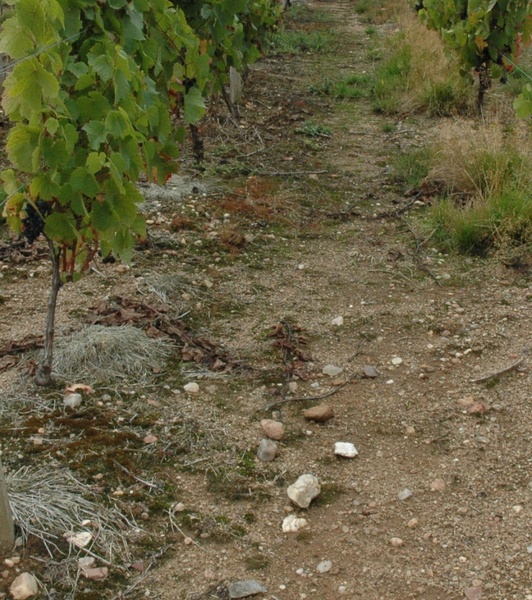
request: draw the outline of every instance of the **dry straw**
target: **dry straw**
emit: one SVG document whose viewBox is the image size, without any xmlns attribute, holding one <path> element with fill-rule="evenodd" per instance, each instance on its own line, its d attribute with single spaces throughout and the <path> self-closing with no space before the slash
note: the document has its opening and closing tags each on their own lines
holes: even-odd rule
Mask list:
<svg viewBox="0 0 532 600">
<path fill-rule="evenodd" d="M 98 325 L 90 325 L 68 336 L 56 338 L 53 370 L 55 376 L 67 381 L 85 381 L 91 384 L 126 379 L 131 382 L 145 380 L 161 369 L 174 349 L 168 340 L 148 338 L 142 330 L 132 326 L 110 327 Z"/>
</svg>

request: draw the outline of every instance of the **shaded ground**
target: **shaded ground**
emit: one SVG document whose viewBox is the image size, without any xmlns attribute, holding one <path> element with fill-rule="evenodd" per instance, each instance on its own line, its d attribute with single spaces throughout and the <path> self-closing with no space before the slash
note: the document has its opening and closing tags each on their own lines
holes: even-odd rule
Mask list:
<svg viewBox="0 0 532 600">
<path fill-rule="evenodd" d="M 188 363 L 167 368 L 150 384 L 125 383 L 97 389 L 83 410 L 84 426 L 74 429 L 87 444 L 83 449 L 68 439 L 73 424 L 53 405 L 36 421 L 22 421 L 17 435 L 4 425 L 3 449 L 18 448 L 21 455 L 2 458 L 9 468 L 58 456 L 88 483 L 101 474 L 99 492 L 142 518 L 153 535 L 133 551 L 146 571 L 139 577 L 133 569 L 107 583 L 79 584 L 76 598 L 114 597 L 110 587 L 130 590 L 125 597 L 184 598 L 226 598 L 229 582 L 253 578 L 268 587 L 267 599 L 338 598 L 451 600 L 465 598 L 530 600 L 532 459 L 530 452 L 530 278 L 493 261 L 447 256 L 431 246 L 417 219 L 423 208 L 410 208 L 401 219 L 389 215 L 409 202 L 390 182 L 389 158 L 402 147 L 420 144 L 433 125 L 420 116 L 394 120 L 373 114 L 367 97 L 343 101 L 311 92 L 318 81 L 372 70 L 372 48 L 390 27 L 382 24 L 372 34 L 350 2 L 317 2 L 299 15 L 299 28 L 333 32 L 338 52 L 271 58 L 254 67 L 248 76 L 246 98 L 237 126 L 223 112 L 204 129 L 210 158 L 201 188 L 177 203 L 172 197 L 152 198 L 146 205 L 152 225 L 151 245 L 139 252 L 131 269 L 105 264 L 74 288 L 63 289 L 59 322 L 65 331 L 102 314 L 115 315 L 108 324 L 132 323 L 160 329 L 161 319 L 147 308 L 164 309 L 170 320 L 180 317 L 195 340 L 175 334 Z M 0 331 L 2 343 L 32 333 L 44 310 L 34 280 L 45 289 L 48 274 L 45 260 L 3 256 Z M 281 420 L 287 429 L 276 460 L 263 464 L 254 459 L 264 417 Z M 288 501 L 285 488 L 304 473 L 314 473 L 322 483 L 322 493 L 306 511 L 297 511 Z M 304 421 L 301 410 L 326 398 L 336 417 L 322 426 Z M 306 517 L 309 526 L 292 535 L 281 532 L 282 518 L 291 513 Z M 354 442 L 360 454 L 354 461 L 333 456 L 336 441 Z M 162 276 L 182 275 L 182 284 L 161 295 Z M 47 428 L 47 443 L 29 452 L 31 434 Z M 327 363 L 343 368 L 336 381 L 320 373 Z M 7 394 L 17 371 L 7 368 L 1 376 Z M 199 393 L 185 394 L 182 386 L 188 380 L 199 383 Z M 41 395 L 42 402 L 60 402 L 60 390 Z M 322 560 L 330 560 L 333 568 L 320 575 L 315 569 Z M 362 377 L 366 364 L 377 368 L 377 378 Z M 127 313 L 117 295 L 136 300 Z M 151 433 L 159 439 L 147 447 L 142 438 Z M 520 361 L 508 372 L 476 382 Z M 413 494 L 404 501 L 397 495 L 407 487 Z M 342 315 L 343 325 L 331 324 Z"/>
</svg>

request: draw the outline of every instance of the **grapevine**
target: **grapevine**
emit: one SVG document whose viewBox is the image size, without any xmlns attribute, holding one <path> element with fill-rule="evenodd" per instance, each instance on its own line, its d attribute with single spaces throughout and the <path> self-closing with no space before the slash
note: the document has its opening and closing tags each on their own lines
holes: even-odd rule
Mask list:
<svg viewBox="0 0 532 600">
<path fill-rule="evenodd" d="M 270 0 L 214 0 L 200 5 L 206 9 L 196 32 L 182 7 L 190 3 L 165 0 L 83 0 L 17 0 L 0 30 L 0 52 L 10 57 L 13 67 L 4 83 L 3 108 L 12 124 L 6 142 L 6 153 L 13 167 L 0 173 L 6 198 L 3 214 L 11 228 L 33 242 L 42 232 L 48 241 L 54 271 L 52 296 L 56 295 L 62 281 L 77 279 L 88 270 L 97 253 L 129 261 L 136 239 L 145 235 L 145 223 L 137 208 L 143 199 L 135 184 L 141 174 L 150 181 L 162 183 L 178 169 L 179 146 L 185 138 L 186 127 L 196 124 L 206 112 L 206 98 L 224 81 L 220 74 L 233 65 L 242 66 L 259 57 L 258 45 L 264 31 L 273 25 L 275 11 Z M 54 305 L 49 305 L 45 361 L 46 371 L 51 371 Z"/>
<path fill-rule="evenodd" d="M 491 84 L 492 77 L 501 76 L 502 70 L 517 60 L 522 44 L 527 45 L 532 39 L 532 7 L 529 0 L 418 0 L 415 7 L 420 17 L 428 27 L 439 32 L 445 44 L 459 59 L 462 74 L 469 79 L 473 74 L 478 77 L 479 85 L 477 103 L 481 111 L 485 95 Z"/>
</svg>

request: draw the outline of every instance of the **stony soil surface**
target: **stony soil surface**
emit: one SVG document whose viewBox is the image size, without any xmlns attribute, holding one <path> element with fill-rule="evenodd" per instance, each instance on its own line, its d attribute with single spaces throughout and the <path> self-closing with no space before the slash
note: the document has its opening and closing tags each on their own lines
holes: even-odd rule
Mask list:
<svg viewBox="0 0 532 600">
<path fill-rule="evenodd" d="M 106 409 L 116 415 L 131 405 L 159 411 L 142 431 L 157 437 L 150 467 L 123 463 L 141 479 L 166 482 L 166 498 L 156 505 L 157 490 L 146 490 L 147 522 L 160 542 L 134 551 L 146 570 L 140 577 L 131 572 L 122 597 L 102 583 L 78 584 L 77 598 L 108 597 L 178 599 L 229 598 L 233 582 L 253 579 L 268 589 L 256 597 L 283 600 L 353 598 L 383 600 L 531 599 L 532 530 L 531 375 L 532 328 L 529 321 L 532 293 L 530 277 L 492 260 L 449 256 L 430 246 L 418 220 L 424 207 L 413 207 L 397 219 L 391 213 L 409 202 L 389 181 L 389 159 L 400 148 L 422 143 L 436 124 L 419 117 L 393 119 L 372 114 L 368 101 L 342 102 L 309 93 L 309 84 L 327 73 L 358 73 L 371 68 L 367 49 L 374 43 L 350 1 L 314 2 L 309 8 L 331 17 L 323 27 L 332 30 L 341 50 L 334 58 L 311 54 L 266 59 L 250 71 L 240 123 L 212 124 L 205 132 L 212 163 L 199 191 L 177 202 L 171 197 L 150 199 L 146 210 L 153 223 L 152 246 L 139 252 L 130 271 L 116 265 L 102 265 L 82 282 L 63 290 L 58 324 L 65 331 L 90 318 L 105 298 L 119 295 L 155 304 L 146 288 L 151 277 L 182 273 L 191 289 L 166 302 L 177 315 L 190 311 L 190 328 L 221 345 L 235 367 L 214 372 L 194 365 L 177 375 L 173 366 L 148 386 L 118 383 L 113 391 L 96 388 L 93 410 L 103 410 L 99 397 L 105 392 L 112 397 Z M 47 265 L 40 257 L 7 257 L 2 261 L 0 338 L 4 344 L 34 331 L 43 311 L 39 286 L 46 290 Z M 255 459 L 265 417 L 284 423 L 284 434 L 272 463 Z M 287 487 L 303 474 L 315 475 L 322 491 L 305 510 L 288 500 Z M 198 442 L 190 446 L 185 460 L 170 445 L 194 421 Z M 335 415 L 322 424 L 304 419 L 303 409 L 326 403 Z M 308 138 L 295 131 L 309 121 L 329 127 L 332 133 Z M 283 533 L 282 520 L 291 513 L 308 521 L 298 532 Z M 359 452 L 354 459 L 334 455 L 335 442 L 351 442 Z M 7 391 L 20 374 L 20 366 L 2 372 L 2 387 Z M 139 482 L 117 478 L 126 494 Z M 118 483 L 104 470 L 110 497 Z M 343 370 L 333 377 L 322 373 L 327 364 Z M 185 382 L 197 382 L 199 391 L 184 392 Z M 378 36 L 385 36 L 391 25 L 378 25 Z"/>
</svg>

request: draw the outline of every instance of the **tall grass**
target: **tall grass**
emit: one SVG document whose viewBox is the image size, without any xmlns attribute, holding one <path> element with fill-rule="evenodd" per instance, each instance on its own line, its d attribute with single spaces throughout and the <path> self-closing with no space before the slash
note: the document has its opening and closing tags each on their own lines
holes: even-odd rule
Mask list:
<svg viewBox="0 0 532 600">
<path fill-rule="evenodd" d="M 400 32 L 388 40 L 384 59 L 375 71 L 374 98 L 374 108 L 376 112 L 388 114 L 425 111 L 434 116 L 453 115 L 469 110 L 470 92 L 460 76 L 457 66 L 445 55 L 442 43 L 437 33 L 426 29 L 413 13 L 406 11 L 400 18 L 398 23 Z"/>
<path fill-rule="evenodd" d="M 492 249 L 503 246 L 515 246 L 532 243 L 532 147 L 525 133 L 511 135 L 504 132 L 501 126 L 495 123 L 472 124 L 464 121 L 444 125 L 440 131 L 440 141 L 433 155 L 433 162 L 425 181 L 428 186 L 439 189 L 444 198 L 433 206 L 431 216 L 438 237 L 442 243 L 461 252 L 484 255 Z"/>
</svg>

